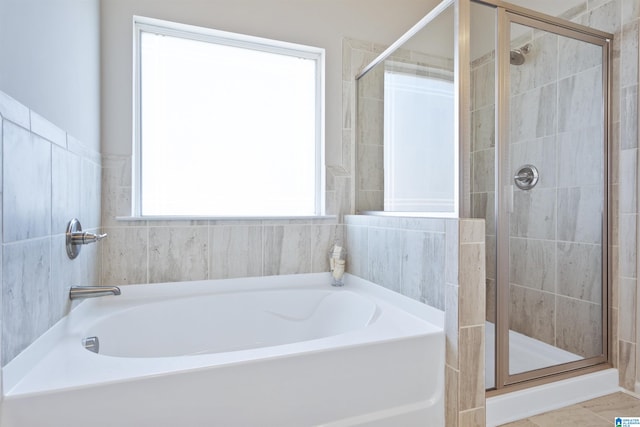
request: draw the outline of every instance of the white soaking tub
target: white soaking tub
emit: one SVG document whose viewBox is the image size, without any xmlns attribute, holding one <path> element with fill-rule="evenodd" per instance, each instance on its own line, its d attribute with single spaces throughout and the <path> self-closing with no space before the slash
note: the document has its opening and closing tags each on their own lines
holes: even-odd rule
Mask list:
<svg viewBox="0 0 640 427">
<path fill-rule="evenodd" d="M 128 286 L 122 287 L 122 295 L 87 299 L 3 369 L 4 400 L 2 404 L 2 427 L 43 426 L 137 426 L 340 426 L 359 425 L 382 426 L 444 425 L 444 348 L 443 313 L 348 274 L 345 288 L 330 287 L 330 274 L 313 274 Z M 83 348 L 83 338 L 98 337 L 100 349 L 97 354 Z"/>
</svg>

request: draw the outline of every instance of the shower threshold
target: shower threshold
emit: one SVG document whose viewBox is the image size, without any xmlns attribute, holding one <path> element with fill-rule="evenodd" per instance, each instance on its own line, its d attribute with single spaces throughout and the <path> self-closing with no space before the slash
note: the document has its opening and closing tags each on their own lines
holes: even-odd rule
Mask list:
<svg viewBox="0 0 640 427">
<path fill-rule="evenodd" d="M 509 366 L 512 374 L 524 372 L 579 360 L 583 359 L 583 357 L 514 331 L 509 330 Z M 495 386 L 495 328 L 494 324 L 490 322 L 486 322 L 485 371 L 485 388 L 489 389 Z"/>
</svg>

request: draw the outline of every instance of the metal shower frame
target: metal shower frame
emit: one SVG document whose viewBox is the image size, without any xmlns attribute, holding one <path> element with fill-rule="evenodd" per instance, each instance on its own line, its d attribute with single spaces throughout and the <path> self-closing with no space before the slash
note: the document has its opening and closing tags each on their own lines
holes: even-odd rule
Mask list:
<svg viewBox="0 0 640 427">
<path fill-rule="evenodd" d="M 399 47 L 431 22 L 450 6 L 454 6 L 454 91 L 456 159 L 457 199 L 456 212 L 460 218 L 471 218 L 470 190 L 471 186 L 471 56 L 470 52 L 471 22 L 471 2 L 496 8 L 496 50 L 495 88 L 496 111 L 495 120 L 496 137 L 495 216 L 497 235 L 497 301 L 495 370 L 496 374 L 495 389 L 488 390 L 487 395 L 493 395 L 554 381 L 609 367 L 610 345 L 609 338 L 613 336 L 608 316 L 611 278 L 609 245 L 611 208 L 609 189 L 611 167 L 609 163 L 612 47 L 613 35 L 499 0 L 444 0 L 359 73 L 356 80 L 387 58 Z M 499 166 L 507 164 L 509 132 L 510 44 L 510 23 L 519 24 L 600 46 L 602 50 L 602 88 L 604 177 L 603 192 L 602 245 L 602 352 L 600 356 L 512 375 L 509 374 L 508 312 L 509 308 L 509 263 L 501 261 L 509 258 L 508 221 L 498 219 L 508 213 L 506 193 L 500 190 L 512 177 Z"/>
<path fill-rule="evenodd" d="M 528 386 L 557 380 L 560 377 L 567 377 L 608 367 L 610 351 L 609 347 L 610 327 L 608 316 L 610 277 L 608 244 L 611 231 L 609 218 L 611 206 L 609 202 L 609 165 L 611 66 L 611 46 L 613 35 L 558 18 L 511 5 L 503 1 L 477 0 L 478 3 L 497 7 L 497 29 L 496 82 L 496 205 L 497 255 L 496 260 L 497 288 L 496 347 L 496 390 L 494 394 Z M 508 218 L 508 197 L 502 190 L 511 180 L 511 174 L 505 168 L 508 163 L 508 156 L 510 108 L 509 90 L 510 86 L 509 58 L 510 46 L 510 31 L 512 23 L 522 25 L 599 46 L 602 50 L 602 67 L 603 185 L 602 238 L 601 247 L 602 275 L 601 279 L 602 289 L 602 350 L 601 355 L 559 365 L 551 366 L 513 375 L 509 373 L 509 243 L 509 222 L 498 218 Z"/>
</svg>

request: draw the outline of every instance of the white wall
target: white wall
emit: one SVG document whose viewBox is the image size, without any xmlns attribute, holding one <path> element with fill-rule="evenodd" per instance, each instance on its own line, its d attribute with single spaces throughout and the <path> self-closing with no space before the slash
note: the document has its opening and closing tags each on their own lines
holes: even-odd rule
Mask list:
<svg viewBox="0 0 640 427">
<path fill-rule="evenodd" d="M 326 127 L 327 165 L 341 164 L 340 142 L 341 138 L 342 82 L 342 40 L 344 36 L 386 44 L 390 44 L 427 13 L 438 1 L 434 0 L 190 0 L 110 0 L 101 2 L 102 28 L 102 75 L 103 95 L 102 106 L 103 132 L 102 153 L 128 156 L 131 152 L 132 84 L 132 15 L 139 15 L 236 32 L 326 48 Z"/>
<path fill-rule="evenodd" d="M 77 138 L 94 151 L 99 151 L 100 121 L 100 70 L 99 39 L 100 35 L 99 0 L 0 0 L 0 56 L 2 63 L 0 70 L 0 90 L 6 93 Z"/>
</svg>

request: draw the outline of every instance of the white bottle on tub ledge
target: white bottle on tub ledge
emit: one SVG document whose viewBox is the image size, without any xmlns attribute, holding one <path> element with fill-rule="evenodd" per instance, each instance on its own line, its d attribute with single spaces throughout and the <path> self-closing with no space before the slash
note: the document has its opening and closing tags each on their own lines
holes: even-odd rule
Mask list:
<svg viewBox="0 0 640 427">
<path fill-rule="evenodd" d="M 340 246 L 338 242 L 335 242 L 331 249 L 329 253 L 330 268 L 333 278 L 332 282 L 332 286 L 344 286 L 343 278 L 345 271 L 346 255 L 346 251 L 344 247 Z"/>
</svg>

